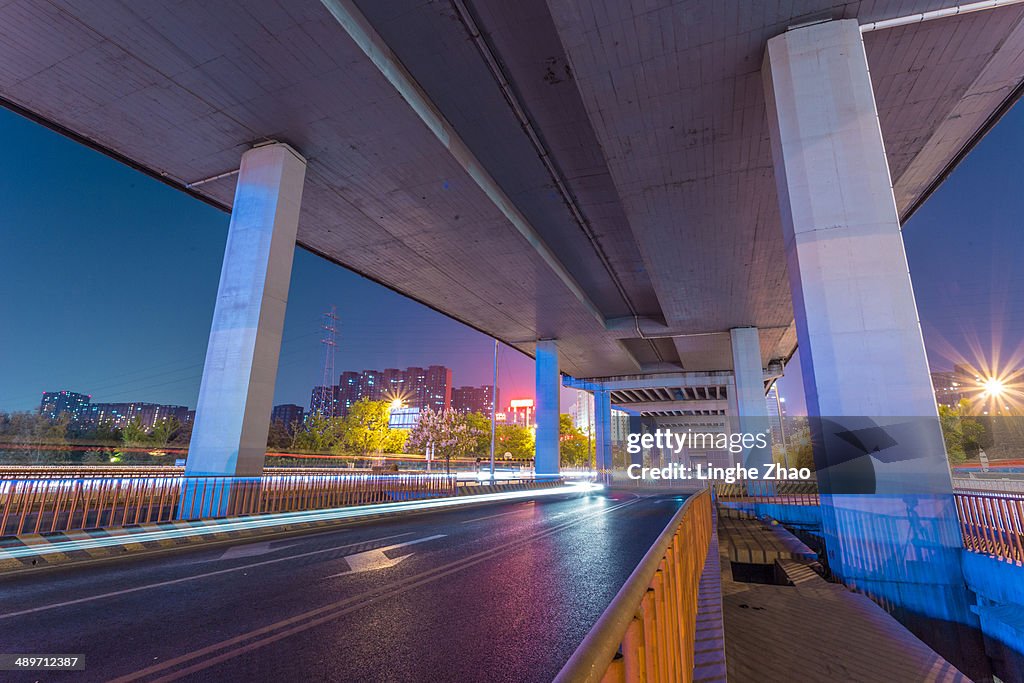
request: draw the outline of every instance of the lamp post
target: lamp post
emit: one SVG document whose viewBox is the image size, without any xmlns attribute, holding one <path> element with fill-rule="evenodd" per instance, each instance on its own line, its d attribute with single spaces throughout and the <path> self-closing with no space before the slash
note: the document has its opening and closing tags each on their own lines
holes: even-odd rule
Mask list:
<svg viewBox="0 0 1024 683">
<path fill-rule="evenodd" d="M 497 398 L 496 398 L 498 351 L 498 341 L 495 337 L 494 344 L 493 369 L 492 394 L 491 399 L 492 404 L 491 417 L 490 463 L 490 476 L 492 485 L 495 479 L 495 446 L 496 424 L 496 408 Z"/>
<path fill-rule="evenodd" d="M 402 397 L 395 397 L 390 403 L 388 407 L 388 427 L 391 428 L 392 413 L 405 407 Z M 382 466 L 384 462 L 383 452 L 378 460 L 378 464 Z"/>
</svg>

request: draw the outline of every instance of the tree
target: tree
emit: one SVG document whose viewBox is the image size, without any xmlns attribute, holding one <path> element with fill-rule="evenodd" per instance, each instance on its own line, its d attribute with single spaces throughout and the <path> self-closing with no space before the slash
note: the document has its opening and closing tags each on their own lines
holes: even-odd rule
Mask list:
<svg viewBox="0 0 1024 683">
<path fill-rule="evenodd" d="M 463 419 L 472 431 L 477 435 L 471 452 L 480 457 L 489 456 L 491 440 L 491 420 L 479 412 L 463 413 Z"/>
<path fill-rule="evenodd" d="M 122 438 L 121 429 L 120 431 L 113 422 L 108 420 L 97 425 L 94 431 L 94 440 L 98 443 L 122 443 Z"/>
<path fill-rule="evenodd" d="M 171 438 L 171 445 L 185 446 L 187 447 L 190 443 L 194 424 L 194 420 L 190 420 L 180 425 L 180 426 Z"/>
<path fill-rule="evenodd" d="M 286 449 L 291 445 L 292 439 L 292 435 L 281 420 L 274 420 L 270 425 L 268 430 L 267 447 L 271 449 Z"/>
<path fill-rule="evenodd" d="M 44 415 L 33 412 L 17 412 L 10 414 L 0 414 L 0 437 L 5 441 L 30 446 L 26 448 L 20 448 L 6 456 L 8 464 L 38 464 L 54 461 L 53 445 L 65 445 L 70 418 L 67 413 L 63 413 L 55 420 L 51 420 Z"/>
<path fill-rule="evenodd" d="M 17 412 L 5 416 L 0 426 L 0 434 L 12 442 L 30 444 L 62 444 L 66 443 L 67 430 L 70 422 L 70 417 L 66 412 L 61 414 L 56 420 L 51 420 L 44 415 L 31 412 Z"/>
<path fill-rule="evenodd" d="M 414 452 L 426 453 L 428 446 L 433 445 L 435 455 L 445 459 L 446 469 L 450 471 L 450 462 L 452 458 L 471 454 L 480 435 L 478 429 L 470 424 L 463 415 L 450 409 L 436 410 L 428 407 L 421 412 L 417 423 L 410 432 L 406 447 Z"/>
<path fill-rule="evenodd" d="M 592 465 L 594 452 L 591 439 L 573 424 L 572 416 L 562 413 L 559 417 L 560 461 L 562 466 L 577 467 L 588 467 Z"/>
<path fill-rule="evenodd" d="M 986 438 L 986 429 L 979 421 L 968 416 L 970 405 L 968 401 L 962 400 L 955 406 L 939 405 L 939 419 L 943 434 L 948 461 L 952 464 L 962 463 L 969 457 L 976 457 L 983 446 Z"/>
<path fill-rule="evenodd" d="M 159 446 L 166 446 L 181 427 L 180 422 L 173 416 L 167 419 L 158 421 L 153 427 L 148 436 L 150 443 Z"/>
<path fill-rule="evenodd" d="M 122 431 L 122 441 L 125 446 L 139 446 L 148 444 L 148 435 L 142 426 L 140 418 L 136 417 L 127 424 Z"/>
<path fill-rule="evenodd" d="M 535 441 L 534 436 L 530 429 L 522 425 L 510 424 L 497 425 L 496 436 L 496 458 L 503 458 L 505 453 L 510 453 L 513 458 L 522 459 L 533 459 L 535 452 Z"/>
<path fill-rule="evenodd" d="M 302 428 L 293 435 L 291 446 L 293 450 L 308 451 L 322 453 L 330 452 L 341 445 L 344 434 L 344 422 L 341 418 L 329 417 L 314 413 L 307 417 Z"/>
<path fill-rule="evenodd" d="M 409 435 L 409 430 L 405 429 L 389 429 L 388 435 L 383 446 L 383 452 L 390 453 L 403 453 L 407 439 Z"/>
<path fill-rule="evenodd" d="M 811 471 L 816 471 L 812 442 L 809 425 L 804 422 L 787 433 L 787 445 L 775 444 L 772 448 L 773 461 L 780 465 L 795 468 L 806 468 Z"/>
<path fill-rule="evenodd" d="M 361 399 L 353 404 L 344 422 L 344 434 L 343 441 L 346 446 L 357 452 L 362 454 L 383 452 L 390 436 L 390 401 L 374 401 L 367 399 Z"/>
</svg>

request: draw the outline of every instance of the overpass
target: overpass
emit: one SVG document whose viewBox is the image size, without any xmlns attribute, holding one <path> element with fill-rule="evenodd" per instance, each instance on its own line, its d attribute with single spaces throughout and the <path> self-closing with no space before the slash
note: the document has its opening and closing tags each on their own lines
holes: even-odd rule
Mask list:
<svg viewBox="0 0 1024 683">
<path fill-rule="evenodd" d="M 823 522 L 832 570 L 849 583 L 912 613 L 971 629 L 978 625 L 962 580 L 956 511 L 899 227 L 1019 95 L 1024 71 L 1024 9 L 1015 2 L 978 3 L 985 11 L 943 12 L 950 0 L 786 3 L 755 7 L 741 0 L 711 3 L 452 0 L 448 3 L 260 0 L 236 5 L 52 1 L 0 5 L 0 95 L 6 104 L 232 214 L 188 467 L 192 475 L 254 476 L 262 467 L 294 243 L 341 264 L 535 356 L 537 360 L 537 472 L 558 472 L 558 391 L 561 380 L 594 391 L 599 403 L 599 467 L 612 468 L 608 423 L 613 402 L 657 418 L 728 415 L 740 432 L 758 431 L 765 417 L 764 389 L 799 350 L 810 414 L 819 421 Z M 743 454 L 746 463 L 765 462 L 764 449 Z"/>
<path fill-rule="evenodd" d="M 729 330 L 755 326 L 761 366 L 788 359 L 797 349 L 797 329 L 777 183 L 782 161 L 772 154 L 773 122 L 781 117 L 776 97 L 766 101 L 763 64 L 768 40 L 779 35 L 824 35 L 833 19 L 862 24 L 944 7 L 944 2 L 805 2 L 752 12 L 744 3 L 620 3 L 605 8 L 571 0 L 455 3 L 260 2 L 231 4 L 126 6 L 119 3 L 10 3 L 3 8 L 1 97 L 7 103 L 228 211 L 234 206 L 241 158 L 253 145 L 275 140 L 295 149 L 304 170 L 295 236 L 298 244 L 532 354 L 538 339 L 556 339 L 560 371 L 577 378 L 733 369 Z M 905 220 L 1015 96 L 1020 85 L 1019 26 L 1024 10 L 1012 6 L 863 33 L 879 127 L 898 220 Z M 827 187 L 840 190 L 844 178 L 835 177 Z"/>
<path fill-rule="evenodd" d="M 795 353 L 802 325 L 812 405 L 823 415 L 888 414 L 883 398 L 859 411 L 837 393 L 847 373 L 885 365 L 883 349 L 847 359 L 830 343 L 817 359 L 812 338 L 838 336 L 886 328 L 912 313 L 909 283 L 878 280 L 905 269 L 897 229 L 1019 94 L 1021 8 L 1014 5 L 922 22 L 915 14 L 945 7 L 943 1 L 848 3 L 804 2 L 752 11 L 743 2 L 626 4 L 604 7 L 569 0 L 453 3 L 261 2 L 230 4 L 126 6 L 118 3 L 9 3 L 2 10 L 0 97 L 13 107 L 225 210 L 265 199 L 250 186 L 271 182 L 281 200 L 264 207 L 266 224 L 236 215 L 233 233 L 266 227 L 265 243 L 247 253 L 236 238 L 229 245 L 210 352 L 237 360 L 238 376 L 214 376 L 215 364 L 207 368 L 195 445 L 201 453 L 219 452 L 203 472 L 252 474 L 260 468 L 262 422 L 273 379 L 293 242 L 527 352 L 552 356 L 559 372 L 580 379 L 732 371 L 740 363 L 776 371 Z M 807 237 L 822 220 L 829 226 L 887 224 L 890 237 L 874 236 L 871 249 L 836 256 Z M 830 72 L 803 73 L 796 53 L 829 45 L 838 50 Z M 214 419 L 236 422 L 243 406 L 258 416 L 207 443 Z M 904 292 L 890 307 L 877 305 L 883 284 Z M 819 142 L 829 147 L 836 164 L 805 153 Z M 875 215 L 852 215 L 861 202 L 884 207 Z M 840 99 L 856 85 L 862 101 Z M 541 455 L 551 467 L 550 443 L 541 443 Z M 230 280 L 255 268 L 262 278 Z M 263 167 L 279 174 L 271 180 L 257 177 Z M 857 292 L 845 299 L 830 284 Z M 248 150 L 250 172 L 238 174 Z M 723 385 L 714 400 L 729 399 Z"/>
</svg>

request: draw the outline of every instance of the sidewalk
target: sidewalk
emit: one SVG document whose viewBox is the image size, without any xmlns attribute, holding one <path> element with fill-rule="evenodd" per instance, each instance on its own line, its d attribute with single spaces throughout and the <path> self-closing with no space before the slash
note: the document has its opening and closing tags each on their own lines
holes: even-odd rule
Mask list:
<svg viewBox="0 0 1024 683">
<path fill-rule="evenodd" d="M 723 537 L 720 543 L 727 671 L 729 683 L 763 683 L 767 681 L 785 681 L 789 683 L 875 683 L 883 681 L 896 683 L 933 682 L 966 682 L 970 680 L 921 641 L 870 599 L 838 584 L 829 583 L 812 571 L 787 572 L 797 576 L 792 586 L 734 582 L 730 565 L 728 539 Z M 764 525 L 759 520 L 746 520 L 747 535 L 765 538 Z M 718 529 L 721 537 L 737 524 L 736 519 Z M 782 527 L 771 527 L 770 534 L 777 535 Z"/>
</svg>

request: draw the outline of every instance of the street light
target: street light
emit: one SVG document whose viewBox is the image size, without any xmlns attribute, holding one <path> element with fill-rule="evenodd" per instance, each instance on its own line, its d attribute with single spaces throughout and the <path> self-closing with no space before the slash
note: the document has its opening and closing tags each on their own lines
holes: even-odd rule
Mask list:
<svg viewBox="0 0 1024 683">
<path fill-rule="evenodd" d="M 1006 390 L 1006 385 L 1001 379 L 994 377 L 989 377 L 981 382 L 986 397 L 997 398 L 1001 397 Z"/>
</svg>

